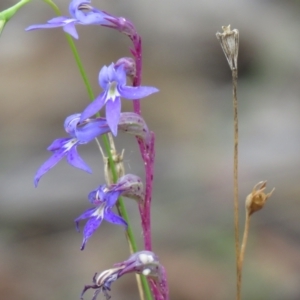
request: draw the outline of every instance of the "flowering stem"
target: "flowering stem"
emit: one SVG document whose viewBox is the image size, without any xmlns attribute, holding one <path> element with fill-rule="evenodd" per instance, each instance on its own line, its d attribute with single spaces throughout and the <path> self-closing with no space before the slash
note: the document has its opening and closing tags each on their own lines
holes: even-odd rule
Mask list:
<svg viewBox="0 0 300 300">
<path fill-rule="evenodd" d="M 83 66 L 78 52 L 74 42 L 72 38 L 69 34 L 66 34 L 66 37 L 73 54 L 81 75 L 83 79 L 85 85 L 90 99 L 92 102 L 95 98 L 92 89 Z M 124 203 L 123 199 L 120 197 L 117 205 L 118 211 L 121 215 L 126 221 L 128 225 L 127 232 L 127 240 L 129 244 L 129 248 L 133 250 L 133 252 L 137 252 L 137 246 L 135 238 L 130 224 L 129 219 Z M 113 159 L 109 142 L 107 135 L 103 135 L 102 138 L 106 151 L 108 155 L 109 163 L 112 169 L 113 179 L 116 183 L 117 179 L 117 174 L 114 161 Z M 146 276 L 141 276 L 142 285 L 145 293 L 148 300 L 152 300 L 152 297 L 148 282 L 145 277 Z M 50 5 L 57 15 L 61 15 L 60 11 L 56 4 L 51 1 L 53 0 L 43 0 L 49 5 Z"/>
<path fill-rule="evenodd" d="M 146 184 L 144 204 L 140 209 L 141 218 L 144 237 L 144 244 L 145 250 L 152 251 L 151 224 L 151 204 L 152 196 L 154 171 L 155 149 L 155 136 L 153 132 L 151 132 L 151 140 L 149 148 L 141 139 L 137 137 L 137 141 L 139 145 L 141 155 L 144 162 L 145 171 L 146 175 Z M 136 73 L 133 80 L 133 86 L 140 86 L 142 79 L 142 41 L 140 36 L 137 33 L 130 37 L 131 41 L 132 40 L 134 47 L 131 51 L 135 59 L 136 69 Z M 167 300 L 168 296 L 166 298 L 162 296 L 160 292 L 153 281 L 149 280 L 151 287 L 152 292 L 156 300 Z M 141 115 L 141 111 L 140 100 L 138 99 L 133 102 L 133 108 L 135 113 Z M 166 284 L 167 287 L 167 280 L 165 276 Z"/>
<path fill-rule="evenodd" d="M 155 137 L 153 132 L 151 132 L 151 143 L 149 149 L 145 144 L 140 138 L 137 138 L 140 150 L 144 163 L 145 167 L 146 179 L 146 186 L 144 206 L 141 211 L 143 231 L 144 235 L 144 242 L 145 250 L 152 251 L 151 224 L 151 210 L 152 190 L 154 170 L 155 146 Z M 137 34 L 131 37 L 134 47 L 134 51 L 132 51 L 135 58 L 136 68 L 136 72 L 135 76 L 133 80 L 133 86 L 137 86 L 141 85 L 142 77 L 142 41 L 140 36 Z M 141 112 L 140 99 L 133 101 L 134 112 L 141 115 Z"/>
</svg>

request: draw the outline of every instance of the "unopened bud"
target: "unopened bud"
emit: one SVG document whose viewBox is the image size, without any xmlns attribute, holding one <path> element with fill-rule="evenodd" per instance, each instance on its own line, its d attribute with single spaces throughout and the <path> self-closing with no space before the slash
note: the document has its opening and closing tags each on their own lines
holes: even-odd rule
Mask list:
<svg viewBox="0 0 300 300">
<path fill-rule="evenodd" d="M 222 26 L 223 32 L 224 33 L 221 33 L 217 32 L 216 35 L 218 39 L 219 40 L 224 53 L 229 64 L 231 70 L 237 70 L 238 51 L 239 45 L 239 33 L 237 29 L 232 30 L 230 29 L 230 25 L 226 26 Z"/>
<path fill-rule="evenodd" d="M 144 188 L 142 180 L 137 176 L 133 174 L 126 174 L 118 179 L 117 183 L 111 186 L 111 190 L 112 189 L 116 191 L 121 191 L 123 196 L 129 198 L 133 199 L 139 202 L 144 200 Z"/>
<path fill-rule="evenodd" d="M 123 65 L 127 76 L 131 78 L 134 78 L 136 74 L 136 64 L 134 59 L 130 57 L 122 57 L 116 62 L 115 67 L 117 67 L 121 65 Z"/>
<path fill-rule="evenodd" d="M 246 198 L 246 209 L 248 214 L 250 215 L 259 210 L 262 209 L 265 204 L 267 200 L 272 194 L 274 192 L 275 188 L 272 189 L 272 191 L 266 194 L 264 191 L 265 190 L 267 181 L 261 181 L 255 185 L 251 193 Z"/>
</svg>

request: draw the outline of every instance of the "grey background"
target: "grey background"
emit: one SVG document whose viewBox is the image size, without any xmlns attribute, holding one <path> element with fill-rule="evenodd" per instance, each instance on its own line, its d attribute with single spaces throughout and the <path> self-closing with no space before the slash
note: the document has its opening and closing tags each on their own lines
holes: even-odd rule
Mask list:
<svg viewBox="0 0 300 300">
<path fill-rule="evenodd" d="M 143 116 L 157 137 L 155 175 L 152 216 L 154 249 L 167 269 L 172 300 L 207 299 L 234 299 L 235 279 L 233 230 L 233 134 L 231 77 L 227 63 L 215 35 L 222 25 L 230 25 L 240 30 L 239 85 L 238 89 L 240 132 L 240 204 L 241 228 L 244 218 L 243 204 L 246 196 L 258 181 L 268 180 L 267 192 L 276 186 L 276 191 L 263 210 L 253 216 L 243 275 L 243 300 L 261 299 L 265 300 L 300 299 L 300 261 L 299 198 L 300 102 L 299 17 L 300 7 L 298 1 L 235 1 L 175 0 L 155 1 L 119 0 L 101 1 L 94 0 L 93 5 L 110 13 L 128 18 L 133 21 L 143 38 L 144 54 L 143 84 L 159 87 L 160 93 L 142 100 Z M 129 255 L 122 229 L 105 223 L 89 241 L 85 250 L 79 251 L 83 235 L 75 231 L 73 220 L 89 207 L 86 194 L 103 182 L 103 165 L 95 143 L 80 147 L 78 151 L 95 172 L 91 175 L 73 168 L 63 161 L 43 177 L 37 190 L 33 186 L 33 177 L 37 169 L 49 156 L 46 147 L 56 138 L 65 136 L 63 122 L 66 116 L 83 110 L 89 102 L 88 97 L 70 50 L 61 29 L 27 32 L 23 29 L 32 24 L 44 23 L 55 15 L 42 1 L 34 1 L 20 10 L 5 28 L 0 39 L 0 171 L 0 293 L 2 299 L 78 299 L 83 285 L 90 282 L 94 273 L 111 267 L 113 263 L 126 259 Z M 80 38 L 76 43 L 96 95 L 101 91 L 96 81 L 100 68 L 123 56 L 128 56 L 130 43 L 125 36 L 106 28 L 77 26 Z M 143 169 L 138 148 L 133 137 L 120 134 L 117 140 L 118 149 L 125 149 L 125 166 L 127 171 L 143 177 Z M 124 277 L 113 285 L 112 299 L 138 299 L 133 275 Z M 126 201 L 140 248 L 142 246 L 137 207 L 133 201 Z M 66 16 L 69 1 L 56 1 Z M 15 1 L 1 0 L 0 11 L 12 5 Z M 131 102 L 123 102 L 123 110 L 131 110 Z"/>
</svg>

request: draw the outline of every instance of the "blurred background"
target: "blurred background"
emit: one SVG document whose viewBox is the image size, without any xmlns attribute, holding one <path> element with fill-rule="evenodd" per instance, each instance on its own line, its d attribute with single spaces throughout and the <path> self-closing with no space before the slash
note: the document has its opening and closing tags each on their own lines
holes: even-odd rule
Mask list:
<svg viewBox="0 0 300 300">
<path fill-rule="evenodd" d="M 233 222 L 233 126 L 231 75 L 215 33 L 228 24 L 240 30 L 239 75 L 238 97 L 239 103 L 240 163 L 239 167 L 241 232 L 244 220 L 244 199 L 258 181 L 268 180 L 267 192 L 276 187 L 275 192 L 264 208 L 252 218 L 243 276 L 243 300 L 300 300 L 300 228 L 299 223 L 300 201 L 300 118 L 299 1 L 278 1 L 166 0 L 162 1 L 118 0 L 94 0 L 93 5 L 112 14 L 126 17 L 133 21 L 143 38 L 144 54 L 143 84 L 158 87 L 161 92 L 141 101 L 144 118 L 157 137 L 155 175 L 152 216 L 154 249 L 167 269 L 172 300 L 227 300 L 235 298 L 235 264 Z M 79 152 L 93 170 L 92 176 L 73 168 L 63 161 L 43 177 L 37 189 L 33 187 L 33 178 L 37 169 L 51 155 L 45 149 L 54 139 L 65 136 L 63 123 L 66 116 L 83 110 L 89 102 L 87 94 L 62 30 L 58 29 L 24 32 L 26 26 L 44 23 L 55 15 L 43 1 L 33 1 L 18 12 L 5 28 L 0 39 L 0 150 L 0 297 L 7 300 L 64 299 L 78 299 L 84 284 L 91 283 L 94 273 L 109 268 L 116 262 L 125 260 L 129 254 L 122 228 L 105 223 L 89 241 L 85 250 L 80 252 L 82 234 L 75 231 L 73 220 L 90 207 L 87 197 L 89 192 L 103 182 L 103 163 L 95 143 L 80 147 Z M 113 30 L 94 26 L 77 26 L 80 38 L 76 43 L 96 95 L 100 92 L 97 81 L 99 69 L 123 56 L 129 56 L 129 39 Z M 125 170 L 143 177 L 143 167 L 134 137 L 120 134 L 117 140 L 118 150 L 125 149 Z M 138 299 L 134 275 L 127 275 L 113 284 L 112 299 Z M 125 200 L 139 244 L 142 248 L 138 211 L 134 201 Z M 56 0 L 64 15 L 68 15 L 69 0 Z M 14 4 L 15 0 L 0 0 L 0 11 Z M 124 101 L 123 110 L 131 110 L 131 103 Z M 90 299 L 93 293 L 87 293 L 84 299 Z"/>
</svg>

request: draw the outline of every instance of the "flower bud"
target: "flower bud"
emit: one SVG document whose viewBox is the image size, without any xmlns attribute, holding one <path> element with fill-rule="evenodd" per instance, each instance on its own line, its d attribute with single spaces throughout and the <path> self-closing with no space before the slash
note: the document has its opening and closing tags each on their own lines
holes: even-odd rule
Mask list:
<svg viewBox="0 0 300 300">
<path fill-rule="evenodd" d="M 115 64 L 115 67 L 117 67 L 121 65 L 123 65 L 127 76 L 131 78 L 134 78 L 136 74 L 136 64 L 134 59 L 130 57 L 122 57 L 124 58 L 120 58 Z"/>
<path fill-rule="evenodd" d="M 130 198 L 139 201 L 143 201 L 144 199 L 144 187 L 141 178 L 133 174 L 127 174 L 118 179 L 118 180 L 116 184 L 109 187 L 110 190 L 119 191 L 121 192 L 124 197 Z"/>
<path fill-rule="evenodd" d="M 129 133 L 139 137 L 140 138 L 148 145 L 150 144 L 151 139 L 151 135 L 146 123 L 143 118 L 139 115 L 133 112 L 123 112 L 125 113 L 121 113 L 121 114 L 118 126 L 119 129 L 127 133 Z"/>
</svg>

